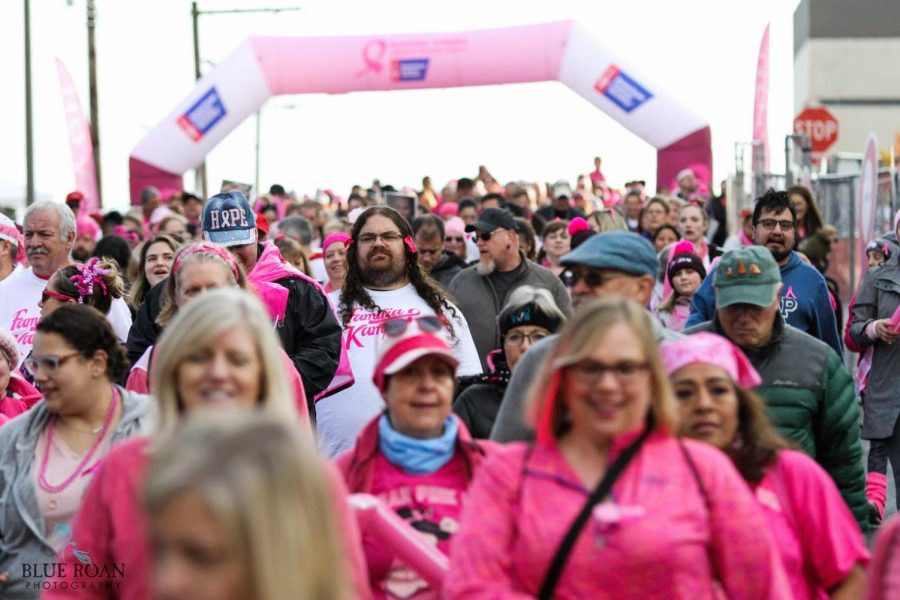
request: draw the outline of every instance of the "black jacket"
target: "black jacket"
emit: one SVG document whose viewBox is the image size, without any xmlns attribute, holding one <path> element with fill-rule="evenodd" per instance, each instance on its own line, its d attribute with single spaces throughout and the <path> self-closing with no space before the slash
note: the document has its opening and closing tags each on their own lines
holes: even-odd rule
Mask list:
<svg viewBox="0 0 900 600">
<path fill-rule="evenodd" d="M 286 278 L 275 282 L 289 290 L 289 294 L 285 322 L 275 329 L 284 348 L 302 377 L 305 392 L 312 412 L 315 395 L 323 390 L 331 383 L 338 366 L 340 355 L 342 330 L 324 294 L 309 282 L 296 278 Z M 127 347 L 128 358 L 134 364 L 143 354 L 147 347 L 154 345 L 162 329 L 155 322 L 160 310 L 160 302 L 165 280 L 150 290 L 140 307 L 128 336 Z"/>
<path fill-rule="evenodd" d="M 434 267 L 430 274 L 433 279 L 446 291 L 451 281 L 461 270 L 467 266 L 466 262 L 456 254 L 444 250 L 442 257 Z"/>
</svg>

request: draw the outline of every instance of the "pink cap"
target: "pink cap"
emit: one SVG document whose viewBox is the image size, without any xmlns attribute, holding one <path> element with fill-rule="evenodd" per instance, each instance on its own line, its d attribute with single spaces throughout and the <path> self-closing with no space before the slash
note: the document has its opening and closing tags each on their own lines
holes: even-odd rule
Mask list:
<svg viewBox="0 0 900 600">
<path fill-rule="evenodd" d="M 454 234 L 461 236 L 465 234 L 465 222 L 461 218 L 457 217 L 450 217 L 444 224 L 445 235 Z"/>
<path fill-rule="evenodd" d="M 379 351 L 378 358 L 373 377 L 373 381 L 378 389 L 383 393 L 386 387 L 386 376 L 395 374 L 417 360 L 426 356 L 439 356 L 451 364 L 455 369 L 458 365 L 458 361 L 446 340 L 438 334 L 426 332 L 420 328 L 413 318 L 408 324 L 406 331 L 396 337 L 384 336 Z"/>
<path fill-rule="evenodd" d="M 334 232 L 327 236 L 323 242 L 321 249 L 324 254 L 327 250 L 328 246 L 334 243 L 340 243 L 344 246 L 351 238 L 350 234 L 342 231 L 337 231 L 339 232 Z"/>
<path fill-rule="evenodd" d="M 454 202 L 443 202 L 437 209 L 437 213 L 440 218 L 445 219 L 449 216 L 456 216 L 458 213 L 458 203 Z"/>
<path fill-rule="evenodd" d="M 666 372 L 670 375 L 685 366 L 693 364 L 708 364 L 722 368 L 739 387 L 746 389 L 755 388 L 762 383 L 760 376 L 748 359 L 740 349 L 727 339 L 712 333 L 701 332 L 676 341 L 664 342 L 660 345 L 661 355 Z"/>
<path fill-rule="evenodd" d="M 26 261 L 24 246 L 24 238 L 14 222 L 5 215 L 0 212 L 0 240 L 5 240 L 17 247 L 16 258 L 16 262 L 24 265 Z"/>
<path fill-rule="evenodd" d="M 98 225 L 93 218 L 86 216 L 81 216 L 76 218 L 76 229 L 77 235 L 89 235 L 96 238 L 100 230 Z"/>
</svg>

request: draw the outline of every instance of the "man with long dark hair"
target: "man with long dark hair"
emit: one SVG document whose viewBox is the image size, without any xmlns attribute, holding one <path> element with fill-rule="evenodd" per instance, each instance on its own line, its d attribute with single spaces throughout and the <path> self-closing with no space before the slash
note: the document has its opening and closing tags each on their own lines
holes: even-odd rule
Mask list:
<svg viewBox="0 0 900 600">
<path fill-rule="evenodd" d="M 347 251 L 348 272 L 343 289 L 330 294 L 344 328 L 343 341 L 354 373 L 355 383 L 348 388 L 317 403 L 317 430 L 321 448 L 327 457 L 333 457 L 352 447 L 363 426 L 384 408 L 383 400 L 372 380 L 378 347 L 384 335 L 383 322 L 394 319 L 416 320 L 423 317 L 437 316 L 460 364 L 457 375 L 480 374 L 481 366 L 466 320 L 445 294 L 423 271 L 419 263 L 411 226 L 393 208 L 381 206 L 367 208 L 354 223 Z"/>
</svg>

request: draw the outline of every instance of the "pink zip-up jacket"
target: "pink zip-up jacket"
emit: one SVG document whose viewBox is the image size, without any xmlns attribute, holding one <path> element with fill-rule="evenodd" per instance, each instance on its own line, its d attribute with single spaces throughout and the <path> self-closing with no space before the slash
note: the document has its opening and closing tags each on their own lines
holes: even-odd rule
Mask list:
<svg viewBox="0 0 900 600">
<path fill-rule="evenodd" d="M 6 397 L 0 399 L 0 425 L 9 420 L 27 411 L 42 398 L 41 393 L 16 372 L 11 372 L 7 386 L 6 393 Z"/>
<path fill-rule="evenodd" d="M 614 484 L 611 496 L 597 507 L 570 554 L 554 596 L 559 599 L 624 599 L 711 600 L 725 594 L 730 600 L 791 598 L 783 567 L 761 511 L 749 489 L 726 456 L 709 445 L 687 440 L 682 441 L 698 470 L 708 504 L 676 438 L 654 432 Z M 469 491 L 460 531 L 456 535 L 444 591 L 449 598 L 522 599 L 535 598 L 561 541 L 590 494 L 555 444 L 536 444 L 531 451 L 527 445 L 515 443 L 493 453 L 481 467 Z M 640 432 L 619 436 L 610 451 L 612 461 Z"/>
<path fill-rule="evenodd" d="M 52 579 L 49 590 L 43 592 L 42 598 L 50 600 L 59 598 L 145 600 L 153 597 L 151 579 L 151 552 L 148 521 L 140 502 L 141 489 L 150 460 L 148 450 L 149 438 L 143 437 L 126 441 L 113 448 L 89 487 L 75 520 L 72 525 L 74 548 L 90 557 L 92 564 L 99 567 L 115 564 L 124 567 L 124 577 L 91 577 L 81 581 L 75 574 L 77 561 L 74 553 L 66 553 L 64 576 Z M 334 499 L 333 505 L 341 530 L 338 534 L 344 542 L 354 598 L 371 599 L 358 525 L 346 501 L 346 488 L 340 475 L 332 465 L 323 462 Z"/>
</svg>

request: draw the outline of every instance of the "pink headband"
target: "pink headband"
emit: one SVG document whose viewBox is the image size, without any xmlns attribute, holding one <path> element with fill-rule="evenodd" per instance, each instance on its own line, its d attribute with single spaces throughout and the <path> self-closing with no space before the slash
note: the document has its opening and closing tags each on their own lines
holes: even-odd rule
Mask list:
<svg viewBox="0 0 900 600">
<path fill-rule="evenodd" d="M 727 339 L 712 333 L 701 332 L 676 341 L 664 342 L 660 345 L 661 356 L 666 372 L 671 375 L 684 366 L 701 363 L 719 367 L 726 371 L 735 383 L 746 390 L 757 387 L 763 382 L 756 370 L 741 350 Z"/>
<path fill-rule="evenodd" d="M 199 242 L 184 247 L 175 258 L 171 271 L 174 275 L 179 271 L 183 261 L 187 256 L 199 253 L 208 253 L 219 257 L 230 267 L 234 276 L 236 282 L 239 281 L 239 267 L 232 254 L 222 247 L 210 242 Z"/>
<path fill-rule="evenodd" d="M 351 235 L 343 231 L 339 231 L 331 234 L 326 237 L 322 245 L 322 253 L 326 252 L 328 246 L 334 243 L 340 243 L 346 246 L 346 242 L 351 239 Z"/>
</svg>

